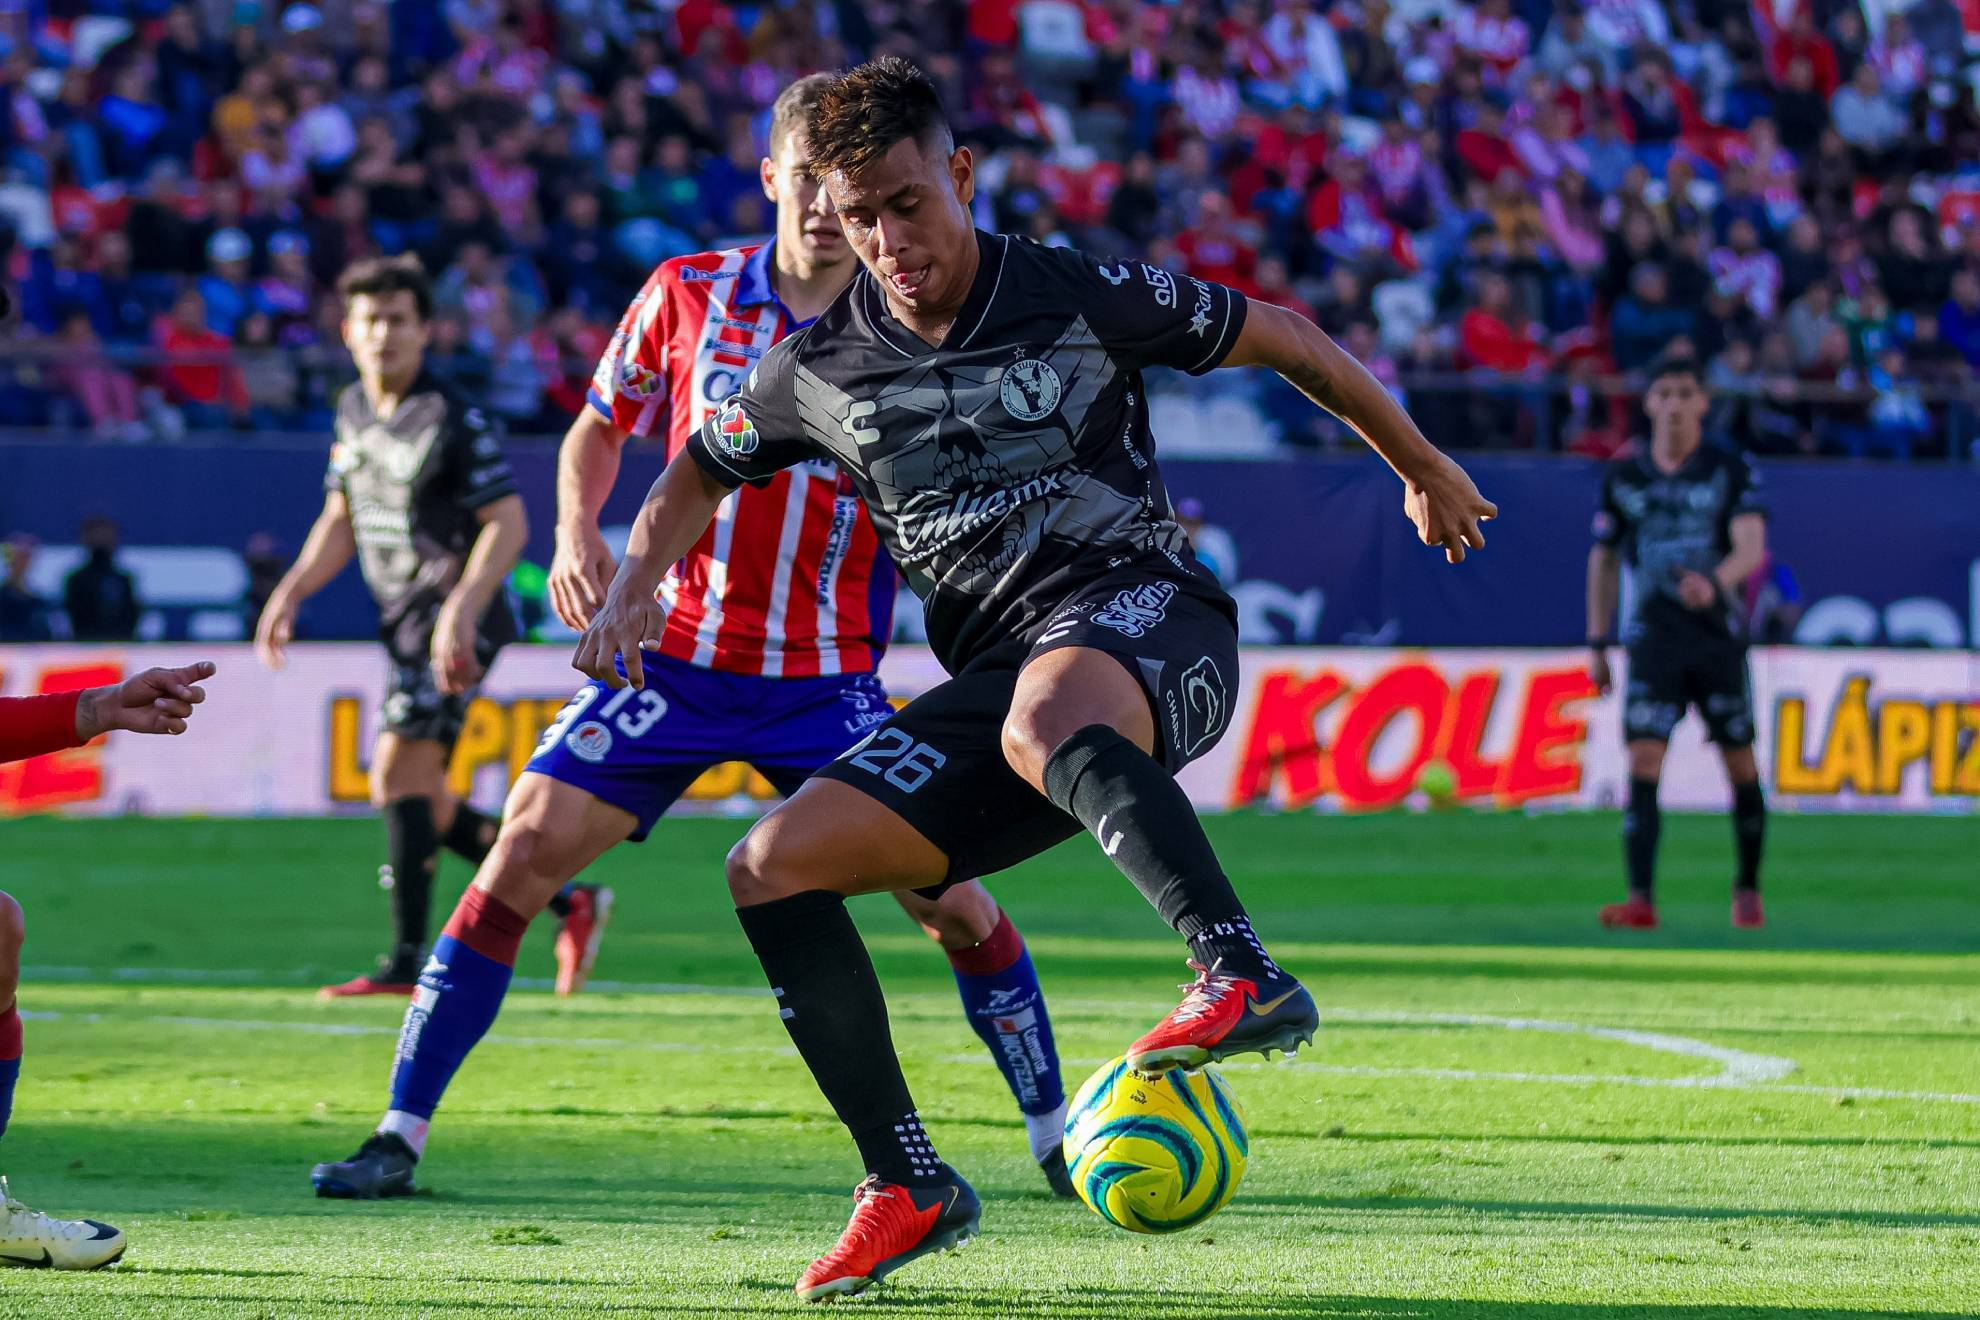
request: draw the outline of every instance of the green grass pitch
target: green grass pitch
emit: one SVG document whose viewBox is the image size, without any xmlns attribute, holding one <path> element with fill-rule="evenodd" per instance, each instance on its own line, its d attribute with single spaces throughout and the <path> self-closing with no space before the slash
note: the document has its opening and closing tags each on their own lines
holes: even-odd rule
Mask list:
<svg viewBox="0 0 1980 1320">
<path fill-rule="evenodd" d="M 932 1136 L 985 1196 L 984 1236 L 963 1252 L 908 1266 L 871 1302 L 885 1316 L 1623 1318 L 1980 1315 L 1980 831 L 1974 819 L 1776 818 L 1769 868 L 1770 928 L 1752 935 L 1727 928 L 1730 827 L 1722 817 L 1666 822 L 1663 932 L 1606 937 L 1593 911 L 1619 888 L 1614 816 L 1224 817 L 1210 827 L 1263 933 L 1319 998 L 1328 1025 L 1297 1062 L 1227 1068 L 1254 1130 L 1250 1176 L 1227 1212 L 1177 1238 L 1134 1238 L 1044 1193 L 1007 1094 L 959 1016 L 945 962 L 883 898 L 856 904 L 891 997 L 894 1032 Z M 0 883 L 28 909 L 26 1070 L 0 1164 L 29 1205 L 118 1222 L 132 1239 L 125 1264 L 101 1275 L 0 1272 L 0 1316 L 741 1316 L 798 1311 L 790 1283 L 842 1227 L 858 1172 L 851 1148 L 792 1053 L 721 890 L 719 862 L 738 822 L 677 820 L 599 867 L 621 901 L 597 974 L 609 987 L 560 1005 L 537 983 L 518 992 L 440 1110 L 416 1199 L 367 1205 L 314 1200 L 308 1166 L 352 1151 L 381 1109 L 400 1003 L 318 1004 L 312 989 L 367 965 L 384 932 L 375 821 L 0 823 Z M 1073 1086 L 1173 1003 L 1181 950 L 1126 884 L 1078 841 L 992 884 L 1031 940 Z M 525 944 L 520 976 L 550 976 L 546 921 Z M 439 919 L 467 872 L 445 862 Z"/>
</svg>

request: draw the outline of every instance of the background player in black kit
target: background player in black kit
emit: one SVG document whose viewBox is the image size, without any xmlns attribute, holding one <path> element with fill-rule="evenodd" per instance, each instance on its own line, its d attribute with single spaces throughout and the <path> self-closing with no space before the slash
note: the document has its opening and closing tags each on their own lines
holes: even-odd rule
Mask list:
<svg viewBox="0 0 1980 1320">
<path fill-rule="evenodd" d="M 477 686 L 500 647 L 517 636 L 517 621 L 501 587 L 527 540 L 527 520 L 500 439 L 484 415 L 423 369 L 433 300 L 428 279 L 415 258 L 359 262 L 339 280 L 347 311 L 342 331 L 360 376 L 339 398 L 323 508 L 296 562 L 272 594 L 257 626 L 256 645 L 265 663 L 279 668 L 301 603 L 332 580 L 355 554 L 378 605 L 391 674 L 370 773 L 373 800 L 385 814 L 392 885 L 395 942 L 374 973 L 323 989 L 326 996 L 413 992 L 424 957 L 434 868 L 443 845 L 477 865 L 494 841 L 495 823 L 454 797 L 445 784 L 448 762 Z"/>
<path fill-rule="evenodd" d="M 1738 869 L 1733 890 L 1732 923 L 1749 929 L 1764 924 L 1758 887 L 1766 810 L 1753 750 L 1755 731 L 1746 649 L 1734 604 L 1744 581 L 1766 557 L 1766 509 L 1757 474 L 1741 455 L 1702 442 L 1702 424 L 1710 405 L 1693 359 L 1674 355 L 1655 366 L 1643 404 L 1652 426 L 1650 442 L 1611 464 L 1605 476 L 1588 565 L 1587 602 L 1591 676 L 1604 693 L 1612 685 L 1608 657 L 1622 561 L 1633 567 L 1634 606 L 1622 638 L 1628 650 L 1623 726 L 1630 762 L 1630 795 L 1623 822 L 1629 897 L 1600 910 L 1604 926 L 1655 928 L 1654 871 L 1660 826 L 1658 784 L 1670 734 L 1688 707 L 1696 706 L 1723 758 L 1732 787 Z"/>
<path fill-rule="evenodd" d="M 642 683 L 641 650 L 658 644 L 664 620 L 652 588 L 705 528 L 727 490 L 805 460 L 831 459 L 855 482 L 887 547 L 925 602 L 929 639 L 953 679 L 924 694 L 763 819 L 729 856 L 730 889 L 799 1052 L 856 1142 L 868 1171 L 845 1235 L 797 1284 L 809 1300 L 859 1291 L 904 1262 L 973 1234 L 979 1206 L 967 1183 L 939 1158 L 918 1119 L 886 1026 L 886 1007 L 843 899 L 851 893 L 940 887 L 1006 867 L 1084 829 L 1187 942 L 1198 976 L 1180 1007 L 1127 1051 L 1136 1067 L 1195 1066 L 1227 1054 L 1292 1048 L 1318 1026 L 1312 998 L 1265 953 L 1173 772 L 1214 745 L 1229 726 L 1237 659 L 1234 605 L 1190 551 L 1156 467 L 1141 369 L 1268 365 L 1355 426 L 1405 479 L 1405 506 L 1424 540 L 1460 560 L 1493 510 L 1458 466 L 1429 445 L 1380 385 L 1308 320 L 1186 276 L 977 232 L 969 219 L 975 181 L 970 151 L 956 148 L 931 83 L 909 63 L 886 57 L 846 74 L 825 91 L 808 124 L 812 161 L 864 269 L 812 326 L 781 342 L 652 487 L 606 601 L 579 645 L 576 666 L 608 683 Z"/>
</svg>

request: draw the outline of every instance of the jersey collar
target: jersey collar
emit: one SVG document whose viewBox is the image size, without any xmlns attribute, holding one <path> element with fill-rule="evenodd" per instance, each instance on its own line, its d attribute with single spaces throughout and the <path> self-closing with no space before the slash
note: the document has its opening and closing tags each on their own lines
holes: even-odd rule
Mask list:
<svg viewBox="0 0 1980 1320">
<path fill-rule="evenodd" d="M 745 258 L 732 285 L 730 305 L 737 308 L 748 308 L 773 303 L 794 329 L 809 325 L 810 321 L 799 321 L 777 295 L 772 282 L 775 242 L 774 236 Z"/>
</svg>

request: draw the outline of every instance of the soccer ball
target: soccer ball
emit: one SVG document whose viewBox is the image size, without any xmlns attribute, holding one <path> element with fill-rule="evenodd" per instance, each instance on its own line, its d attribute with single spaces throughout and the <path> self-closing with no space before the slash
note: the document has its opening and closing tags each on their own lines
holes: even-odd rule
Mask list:
<svg viewBox="0 0 1980 1320">
<path fill-rule="evenodd" d="M 1063 1149 L 1078 1196 L 1104 1220 L 1127 1231 L 1168 1234 L 1190 1228 L 1218 1212 L 1233 1196 L 1246 1169 L 1248 1141 L 1241 1107 L 1227 1083 L 1214 1071 L 1147 1073 L 1133 1071 L 1119 1058 L 1099 1069 L 1080 1089 L 1069 1107 Z"/>
</svg>

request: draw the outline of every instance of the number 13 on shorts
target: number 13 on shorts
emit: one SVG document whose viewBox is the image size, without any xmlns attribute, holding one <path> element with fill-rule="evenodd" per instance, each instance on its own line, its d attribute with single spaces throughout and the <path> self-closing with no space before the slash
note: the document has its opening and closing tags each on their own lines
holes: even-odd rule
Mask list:
<svg viewBox="0 0 1980 1320">
<path fill-rule="evenodd" d="M 904 793 L 913 793 L 947 763 L 947 756 L 928 743 L 918 742 L 904 729 L 883 726 L 868 735 L 843 755 L 853 767 L 879 776 Z"/>
</svg>

